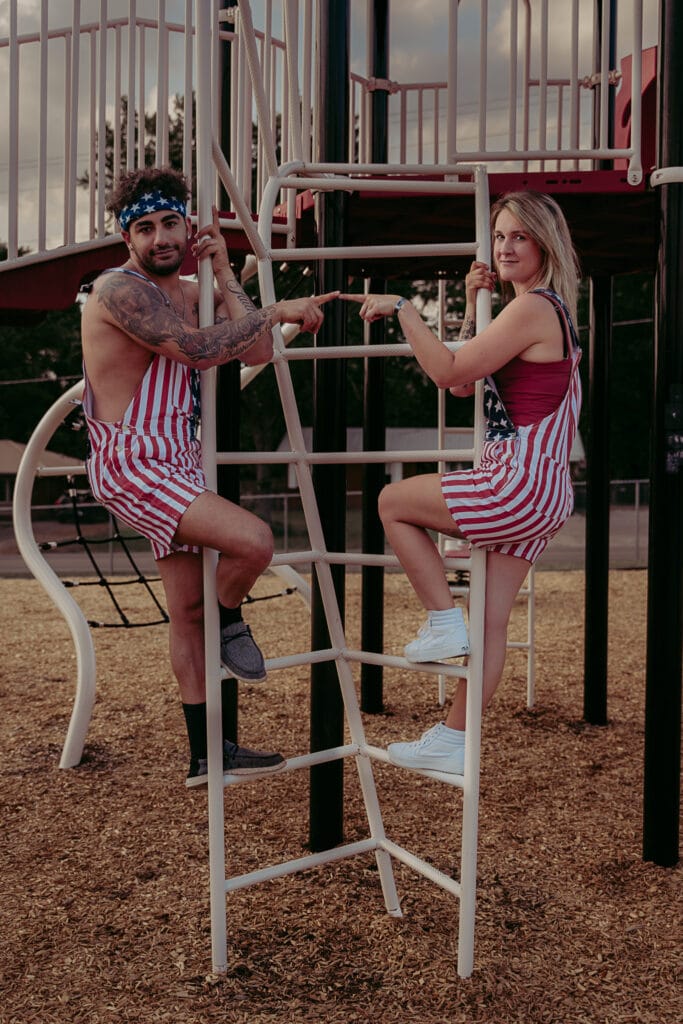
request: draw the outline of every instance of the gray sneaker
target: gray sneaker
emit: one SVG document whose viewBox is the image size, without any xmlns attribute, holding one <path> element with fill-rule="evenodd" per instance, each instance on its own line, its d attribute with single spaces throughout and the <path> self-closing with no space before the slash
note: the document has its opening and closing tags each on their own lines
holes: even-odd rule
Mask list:
<svg viewBox="0 0 683 1024">
<path fill-rule="evenodd" d="M 253 639 L 250 628 L 245 622 L 239 621 L 223 628 L 221 632 L 221 661 L 231 674 L 240 680 L 248 682 L 259 682 L 266 679 L 266 670 L 263 656 L 259 648 Z"/>
<path fill-rule="evenodd" d="M 255 751 L 238 745 L 228 740 L 224 740 L 223 761 L 223 773 L 241 775 L 270 773 L 283 768 L 286 762 L 283 756 L 276 752 Z M 191 762 L 186 781 L 186 787 L 192 787 L 207 783 L 207 759 L 200 758 Z"/>
</svg>

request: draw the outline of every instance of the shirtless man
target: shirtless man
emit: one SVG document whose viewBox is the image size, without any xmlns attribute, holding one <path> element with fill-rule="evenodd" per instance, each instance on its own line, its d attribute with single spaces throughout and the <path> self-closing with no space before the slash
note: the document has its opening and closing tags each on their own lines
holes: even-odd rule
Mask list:
<svg viewBox="0 0 683 1024">
<path fill-rule="evenodd" d="M 221 630 L 221 660 L 232 676 L 255 683 L 266 678 L 264 659 L 241 615 L 241 602 L 272 559 L 273 540 L 270 528 L 256 516 L 208 490 L 200 462 L 200 445 L 196 435 L 199 413 L 199 372 L 237 358 L 252 366 L 272 358 L 272 326 L 278 323 L 299 323 L 303 331 L 317 332 L 323 320 L 322 305 L 338 293 L 278 302 L 257 310 L 233 274 L 215 210 L 212 223 L 199 229 L 192 249 L 200 260 L 211 259 L 215 283 L 215 324 L 201 329 L 198 324 L 199 286 L 178 276 L 192 233 L 186 213 L 187 183 L 182 174 L 167 168 L 144 168 L 121 176 L 107 206 L 117 219 L 130 256 L 124 265 L 105 272 L 95 281 L 83 311 L 82 336 L 85 379 L 84 406 L 91 445 L 86 465 L 93 494 L 111 513 L 149 539 L 164 588 L 170 621 L 169 634 L 171 664 L 179 685 L 190 745 L 190 766 L 186 784 L 193 787 L 206 781 L 206 711 L 201 547 L 207 546 L 219 552 L 216 580 Z M 281 754 L 247 750 L 224 738 L 224 771 L 242 773 L 278 770 L 285 763 Z"/>
</svg>

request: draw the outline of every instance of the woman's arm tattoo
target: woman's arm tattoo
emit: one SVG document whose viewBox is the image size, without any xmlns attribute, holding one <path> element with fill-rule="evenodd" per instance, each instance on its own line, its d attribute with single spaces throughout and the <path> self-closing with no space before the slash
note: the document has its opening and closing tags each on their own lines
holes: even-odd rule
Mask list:
<svg viewBox="0 0 683 1024">
<path fill-rule="evenodd" d="M 476 330 L 475 318 L 472 315 L 466 314 L 463 321 L 459 334 L 459 341 L 465 341 L 470 339 L 475 336 Z"/>
<path fill-rule="evenodd" d="M 161 292 L 141 281 L 131 280 L 123 275 L 108 275 L 108 279 L 99 288 L 97 298 L 123 330 L 149 347 L 158 348 L 173 342 L 191 363 L 207 362 L 211 365 L 218 365 L 239 357 L 248 350 L 261 335 L 270 330 L 276 321 L 275 303 L 260 310 L 250 304 L 245 316 L 237 320 L 222 320 L 211 326 L 197 329 L 184 322 L 171 306 L 167 305 Z"/>
</svg>

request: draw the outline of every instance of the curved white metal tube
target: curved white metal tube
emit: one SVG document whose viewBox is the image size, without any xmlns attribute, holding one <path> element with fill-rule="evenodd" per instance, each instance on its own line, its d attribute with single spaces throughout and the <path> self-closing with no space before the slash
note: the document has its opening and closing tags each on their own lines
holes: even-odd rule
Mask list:
<svg viewBox="0 0 683 1024">
<path fill-rule="evenodd" d="M 95 698 L 96 680 L 96 662 L 90 629 L 81 610 L 43 556 L 35 540 L 31 518 L 31 499 L 34 480 L 40 465 L 40 458 L 52 436 L 67 414 L 70 406 L 81 399 L 83 391 L 83 380 L 65 392 L 43 416 L 28 442 L 17 473 L 13 502 L 13 522 L 18 548 L 28 568 L 54 602 L 68 624 L 75 645 L 77 660 L 77 677 L 75 699 L 59 766 L 65 768 L 73 767 L 80 763 Z"/>
</svg>

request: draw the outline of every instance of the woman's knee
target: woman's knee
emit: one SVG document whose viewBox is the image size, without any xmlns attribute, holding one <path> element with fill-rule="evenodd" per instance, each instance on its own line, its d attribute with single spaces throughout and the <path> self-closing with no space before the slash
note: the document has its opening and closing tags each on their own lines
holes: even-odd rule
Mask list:
<svg viewBox="0 0 683 1024">
<path fill-rule="evenodd" d="M 390 522 L 397 518 L 396 514 L 399 504 L 397 501 L 397 493 L 399 489 L 399 485 L 395 483 L 390 483 L 385 485 L 379 495 L 378 502 L 378 513 L 383 524 Z"/>
</svg>

